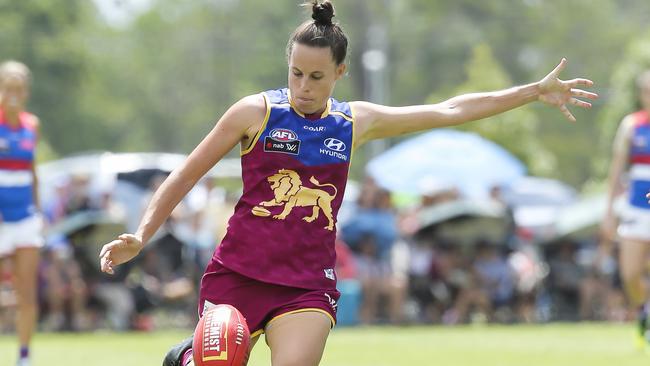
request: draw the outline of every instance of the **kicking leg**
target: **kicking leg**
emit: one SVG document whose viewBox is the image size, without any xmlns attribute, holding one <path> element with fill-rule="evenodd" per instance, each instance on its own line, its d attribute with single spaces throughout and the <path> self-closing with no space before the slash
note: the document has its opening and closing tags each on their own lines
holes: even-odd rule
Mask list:
<svg viewBox="0 0 650 366">
<path fill-rule="evenodd" d="M 173 346 L 168 352 L 165 357 L 163 361 L 163 366 L 194 366 L 192 358 L 192 352 L 193 336 L 190 336 L 181 342 Z M 253 338 L 252 337 L 250 345 L 251 351 L 254 346 L 259 338 L 259 336 L 257 336 Z"/>
</svg>

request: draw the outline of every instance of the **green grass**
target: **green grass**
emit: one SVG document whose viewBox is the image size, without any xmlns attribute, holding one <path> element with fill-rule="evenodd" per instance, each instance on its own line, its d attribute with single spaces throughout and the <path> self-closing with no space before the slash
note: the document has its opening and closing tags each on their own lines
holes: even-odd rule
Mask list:
<svg viewBox="0 0 650 366">
<path fill-rule="evenodd" d="M 478 365 L 483 366 L 617 366 L 650 365 L 650 356 L 636 350 L 633 345 L 633 325 L 583 324 L 555 324 L 528 326 L 420 327 L 341 328 L 334 331 L 329 340 L 321 366 L 418 366 L 423 365 L 448 366 Z M 121 366 L 160 365 L 162 357 L 170 346 L 186 336 L 187 332 L 170 332 L 140 333 L 39 334 L 34 341 L 32 366 Z M 14 337 L 2 336 L 0 340 L 0 365 L 13 365 L 16 350 Z M 254 366 L 270 365 L 269 350 L 261 338 L 254 350 L 249 365 Z"/>
</svg>

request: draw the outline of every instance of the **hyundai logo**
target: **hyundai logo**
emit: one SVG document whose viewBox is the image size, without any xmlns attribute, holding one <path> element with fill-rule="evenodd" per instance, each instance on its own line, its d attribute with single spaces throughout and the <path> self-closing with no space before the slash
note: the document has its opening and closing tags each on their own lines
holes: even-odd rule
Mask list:
<svg viewBox="0 0 650 366">
<path fill-rule="evenodd" d="M 328 148 L 330 149 L 338 152 L 343 151 L 347 148 L 346 147 L 345 143 L 337 139 L 333 138 L 329 138 L 324 141 L 324 145 Z"/>
</svg>

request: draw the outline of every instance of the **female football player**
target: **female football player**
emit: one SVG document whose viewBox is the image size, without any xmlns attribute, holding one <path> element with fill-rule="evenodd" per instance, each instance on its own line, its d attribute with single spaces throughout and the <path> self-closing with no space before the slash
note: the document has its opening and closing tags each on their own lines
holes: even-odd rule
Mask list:
<svg viewBox="0 0 650 366">
<path fill-rule="evenodd" d="M 29 366 L 29 344 L 36 325 L 37 313 L 37 274 L 40 255 L 40 248 L 44 243 L 41 235 L 42 224 L 37 205 L 37 179 L 34 164 L 34 157 L 39 121 L 37 117 L 25 111 L 30 86 L 30 71 L 24 64 L 14 61 L 8 61 L 0 64 L 0 261 L 7 256 L 12 264 L 13 282 L 17 297 L 17 309 L 16 326 L 20 349 L 18 366 Z"/>
<path fill-rule="evenodd" d="M 607 210 L 602 225 L 604 243 L 607 247 L 618 237 L 620 242 L 619 249 L 620 274 L 629 303 L 638 313 L 638 346 L 650 343 L 650 333 L 647 328 L 649 307 L 645 276 L 647 272 L 647 262 L 650 251 L 650 204 L 645 196 L 650 188 L 650 69 L 640 74 L 637 79 L 637 85 L 641 107 L 639 111 L 626 116 L 620 123 L 613 147 L 613 158 L 610 166 Z M 613 209 L 615 198 L 624 190 L 622 186 L 624 172 L 629 178 L 627 200 L 618 224 Z"/>
<path fill-rule="evenodd" d="M 334 86 L 346 73 L 347 38 L 338 24 L 333 23 L 334 9 L 331 1 L 311 1 L 312 19 L 300 25 L 290 37 L 287 47 L 288 69 L 288 87 L 243 97 L 225 112 L 214 128 L 189 156 L 184 164 L 172 173 L 155 195 L 135 233 L 122 235 L 104 246 L 100 254 L 102 270 L 112 274 L 114 267 L 135 257 L 182 198 L 204 174 L 237 144 L 241 145 L 243 193 L 229 222 L 227 234 L 216 250 L 202 280 L 199 303 L 199 312 L 221 302 L 238 308 L 247 320 L 254 342 L 263 331 L 271 351 L 272 365 L 318 365 L 331 328 L 334 324 L 339 293 L 336 289 L 335 257 L 336 217 L 342 200 L 353 150 L 373 139 L 391 137 L 438 127 L 451 126 L 491 116 L 538 100 L 556 107 L 570 120 L 575 120 L 566 105 L 588 108 L 590 104 L 577 98 L 597 98 L 595 94 L 576 88 L 581 85 L 591 86 L 592 82 L 585 79 L 561 80 L 557 77 L 566 64 L 565 59 L 541 81 L 500 91 L 459 96 L 437 104 L 400 107 L 391 107 L 365 102 L 340 102 L 332 98 Z M 167 365 L 184 365 L 192 358 L 186 342 L 168 355 Z"/>
</svg>

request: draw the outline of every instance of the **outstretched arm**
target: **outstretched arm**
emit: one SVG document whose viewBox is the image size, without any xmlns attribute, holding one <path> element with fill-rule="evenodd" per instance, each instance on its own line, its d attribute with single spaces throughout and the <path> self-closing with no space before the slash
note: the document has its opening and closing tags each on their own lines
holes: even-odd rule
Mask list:
<svg viewBox="0 0 650 366">
<path fill-rule="evenodd" d="M 203 175 L 212 167 L 240 141 L 255 122 L 263 120 L 266 110 L 261 94 L 244 98 L 232 106 L 222 117 L 213 129 L 194 150 L 180 167 L 174 170 L 154 194 L 147 208 L 135 234 L 123 234 L 103 247 L 100 254 L 100 262 L 102 271 L 112 274 L 114 266 L 128 261 L 137 255 L 152 236 L 169 216 L 175 207 Z"/>
<path fill-rule="evenodd" d="M 592 80 L 579 78 L 565 81 L 559 79 L 559 75 L 566 65 L 566 60 L 562 59 L 559 65 L 545 77 L 538 82 L 499 91 L 467 94 L 458 96 L 437 104 L 400 107 L 389 107 L 366 102 L 351 102 L 356 121 L 355 140 L 355 145 L 359 146 L 372 139 L 391 137 L 438 127 L 451 126 L 492 116 L 518 107 L 537 100 L 558 108 L 569 121 L 576 121 L 567 107 L 568 104 L 583 108 L 590 108 L 591 104 L 577 98 L 597 99 L 598 95 L 578 88 L 580 86 L 593 86 Z"/>
</svg>

